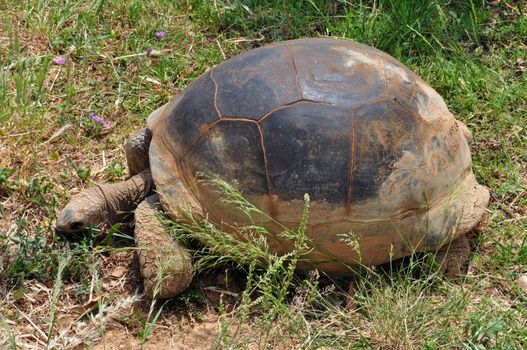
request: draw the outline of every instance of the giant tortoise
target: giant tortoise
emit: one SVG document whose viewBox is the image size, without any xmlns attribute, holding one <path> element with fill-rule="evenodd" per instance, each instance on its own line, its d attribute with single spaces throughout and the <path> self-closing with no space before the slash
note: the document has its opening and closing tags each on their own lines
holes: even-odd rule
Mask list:
<svg viewBox="0 0 527 350">
<path fill-rule="evenodd" d="M 466 126 L 454 118 L 438 93 L 396 59 L 376 49 L 347 40 L 318 38 L 287 41 L 248 51 L 206 71 L 173 101 L 159 108 L 148 117 L 147 126 L 127 141 L 126 153 L 130 176 L 127 181 L 91 188 L 73 197 L 57 219 L 56 231 L 63 236 L 72 236 L 90 227 L 102 228 L 120 221 L 124 213 L 135 211 L 135 234 L 146 292 L 151 296 L 161 263 L 167 264 L 166 277 L 156 297 L 168 299 L 188 287 L 193 273 L 189 254 L 166 234 L 155 212 L 158 204 L 173 221 L 181 220 L 182 205 L 218 224 L 243 225 L 248 219 L 218 203 L 217 192 L 205 181 L 198 180 L 201 175 L 222 179 L 236 187 L 246 199 L 268 215 L 259 217 L 258 224 L 277 234 L 277 222 L 294 229 L 301 220 L 306 192 L 311 198 L 307 232 L 315 248 L 308 256 L 310 263 L 301 266 L 336 273 L 347 273 L 350 264 L 376 265 L 420 251 L 438 250 L 442 272 L 455 276 L 468 257 L 469 249 L 466 234 L 481 218 L 489 198 L 489 191 L 477 183 L 473 173 L 470 150 L 471 134 Z M 291 249 L 292 243 L 275 234 L 267 240 L 272 253 L 284 254 Z M 343 238 L 350 233 L 357 239 L 358 247 Z"/>
</svg>

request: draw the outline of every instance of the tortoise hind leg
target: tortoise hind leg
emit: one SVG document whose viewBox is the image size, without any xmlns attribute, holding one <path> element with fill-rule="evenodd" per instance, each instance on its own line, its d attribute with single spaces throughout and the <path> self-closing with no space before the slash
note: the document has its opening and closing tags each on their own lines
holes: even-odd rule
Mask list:
<svg viewBox="0 0 527 350">
<path fill-rule="evenodd" d="M 147 128 L 143 128 L 131 136 L 127 141 L 125 146 L 125 150 L 130 176 L 133 176 L 150 167 L 149 164 L 149 148 L 152 136 L 151 131 Z"/>
<path fill-rule="evenodd" d="M 468 239 L 466 235 L 462 235 L 462 236 L 440 248 L 436 254 L 435 259 L 437 263 L 440 267 L 439 271 L 445 276 L 450 279 L 453 279 L 467 273 L 463 270 L 464 266 L 468 259 L 470 251 L 470 247 Z"/>
<path fill-rule="evenodd" d="M 153 195 L 146 198 L 137 208 L 135 214 L 135 239 L 138 250 L 139 261 L 141 274 L 144 280 L 143 282 L 145 295 L 150 298 L 162 299 L 166 299 L 174 297 L 182 292 L 190 285 L 193 274 L 193 270 L 190 255 L 183 246 L 178 243 L 166 232 L 162 223 L 160 222 L 157 211 L 159 208 L 159 199 L 158 195 Z"/>
</svg>

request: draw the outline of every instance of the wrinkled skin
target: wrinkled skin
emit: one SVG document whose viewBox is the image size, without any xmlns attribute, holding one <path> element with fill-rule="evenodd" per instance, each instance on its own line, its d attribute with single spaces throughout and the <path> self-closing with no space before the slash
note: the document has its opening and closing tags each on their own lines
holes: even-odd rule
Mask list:
<svg viewBox="0 0 527 350">
<path fill-rule="evenodd" d="M 435 260 L 439 267 L 439 272 L 449 279 L 455 279 L 463 275 L 467 272 L 465 268 L 466 267 L 470 252 L 470 246 L 469 241 L 466 235 L 462 235 L 457 239 L 447 244 L 437 251 L 435 256 Z"/>
<path fill-rule="evenodd" d="M 57 220 L 56 227 L 56 233 L 69 240 L 75 239 L 80 237 L 90 229 L 98 229 L 103 231 L 115 223 L 127 221 L 132 211 L 152 192 L 153 182 L 149 170 L 145 170 L 123 182 L 98 186 L 88 189 L 73 197 L 63 210 Z"/>
<path fill-rule="evenodd" d="M 159 219 L 158 213 L 161 208 L 158 195 L 151 195 L 141 202 L 135 211 L 135 238 L 141 274 L 143 278 L 144 292 L 149 298 L 166 299 L 174 297 L 187 289 L 191 282 L 194 272 L 191 257 L 185 247 L 175 240 L 166 232 L 163 224 Z"/>
<path fill-rule="evenodd" d="M 192 280 L 193 272 L 191 257 L 184 247 L 174 240 L 165 231 L 163 224 L 159 221 L 158 210 L 160 209 L 158 196 L 152 194 L 154 185 L 149 168 L 148 153 L 151 137 L 151 132 L 147 129 L 143 129 L 130 137 L 125 147 L 128 166 L 131 177 L 127 180 L 119 183 L 98 186 L 88 189 L 73 197 L 63 210 L 57 220 L 56 229 L 57 234 L 68 240 L 73 241 L 84 237 L 91 229 L 100 230 L 103 234 L 108 228 L 116 223 L 129 222 L 134 212 L 135 226 L 135 240 L 140 267 L 140 272 L 143 279 L 145 297 L 152 299 L 167 299 L 176 296 L 188 287 Z"/>
</svg>

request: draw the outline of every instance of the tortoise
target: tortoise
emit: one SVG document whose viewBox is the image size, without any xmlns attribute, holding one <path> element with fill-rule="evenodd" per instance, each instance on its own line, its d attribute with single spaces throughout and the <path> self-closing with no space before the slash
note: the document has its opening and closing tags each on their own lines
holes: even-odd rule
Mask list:
<svg viewBox="0 0 527 350">
<path fill-rule="evenodd" d="M 129 139 L 125 147 L 130 178 L 122 183 L 91 188 L 73 197 L 63 210 L 56 223 L 56 232 L 68 238 L 90 227 L 102 228 L 122 220 L 125 214 L 135 210 L 135 236 L 146 294 L 151 296 L 160 265 L 164 262 L 166 276 L 156 297 L 168 298 L 178 294 L 188 286 L 193 276 L 189 253 L 166 234 L 155 213 L 160 207 L 174 221 L 182 220 L 182 205 L 218 223 L 243 224 L 245 219 L 237 211 L 218 204 L 216 191 L 199 179 L 199 174 L 220 178 L 236 187 L 248 200 L 274 220 L 259 219 L 258 224 L 273 232 L 278 230 L 274 221 L 293 228 L 298 226 L 304 207 L 304 193 L 310 195 L 310 212 L 307 233 L 316 248 L 309 254 L 310 264 L 305 266 L 337 274 L 349 271 L 348 264 L 377 265 L 421 251 L 437 251 L 441 272 L 454 277 L 468 258 L 469 247 L 466 235 L 480 220 L 489 199 L 489 191 L 477 183 L 473 173 L 470 149 L 471 133 L 463 123 L 455 119 L 438 93 L 396 59 L 381 51 L 349 40 L 326 38 L 312 38 L 281 42 L 245 52 L 206 71 L 174 100 L 154 111 L 147 119 L 147 126 Z M 269 250 L 282 255 L 291 249 L 291 242 L 276 237 L 268 240 Z M 342 238 L 350 233 L 358 239 L 358 249 Z"/>
</svg>

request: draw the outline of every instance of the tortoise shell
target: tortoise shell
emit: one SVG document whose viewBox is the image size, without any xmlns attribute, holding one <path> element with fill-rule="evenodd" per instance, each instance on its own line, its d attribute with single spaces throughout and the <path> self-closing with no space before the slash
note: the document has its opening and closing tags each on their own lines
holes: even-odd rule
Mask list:
<svg viewBox="0 0 527 350">
<path fill-rule="evenodd" d="M 215 191 L 197 179 L 197 173 L 220 178 L 236 186 L 249 201 L 267 213 L 272 219 L 261 217 L 256 220 L 272 232 L 279 231 L 276 221 L 295 229 L 302 215 L 304 193 L 310 195 L 310 213 L 307 231 L 316 248 L 311 255 L 318 267 L 330 271 L 344 271 L 343 263 L 361 262 L 370 265 L 408 255 L 415 251 L 436 249 L 472 228 L 479 221 L 488 198 L 488 191 L 477 183 L 472 172 L 468 128 L 454 119 L 440 95 L 397 60 L 381 51 L 351 41 L 323 38 L 287 41 L 246 52 L 210 69 L 193 82 L 177 99 L 154 112 L 147 122 L 154 135 L 150 149 L 151 170 L 165 211 L 177 220 L 176 209 L 181 203 L 190 202 L 203 208 L 213 219 L 235 225 L 247 221 L 238 211 L 218 204 Z M 280 253 L 289 251 L 291 243 L 281 239 L 269 239 L 270 250 Z M 350 234 L 360 245 L 349 244 Z"/>
</svg>

